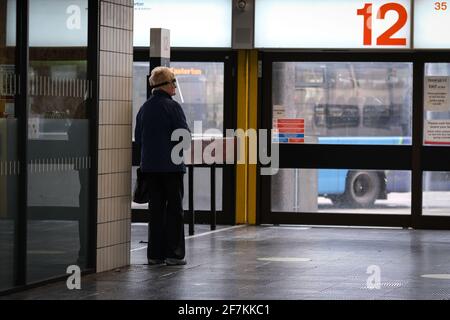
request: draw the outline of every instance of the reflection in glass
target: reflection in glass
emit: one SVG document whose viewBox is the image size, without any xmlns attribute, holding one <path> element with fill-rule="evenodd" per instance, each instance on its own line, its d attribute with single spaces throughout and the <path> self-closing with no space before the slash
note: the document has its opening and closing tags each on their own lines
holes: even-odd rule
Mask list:
<svg viewBox="0 0 450 320">
<path fill-rule="evenodd" d="M 201 121 L 203 132 L 209 129 L 216 129 L 223 133 L 224 109 L 223 103 L 224 99 L 224 64 L 221 62 L 171 62 L 171 66 L 176 76 L 178 84 L 177 94 L 173 98 L 180 103 L 185 113 L 189 127 L 193 132 L 194 126 L 194 121 Z M 136 116 L 140 108 L 146 99 L 146 75 L 148 74 L 149 62 L 134 62 L 133 77 L 133 135 Z M 196 168 L 194 178 L 194 202 L 196 210 L 210 210 L 210 176 L 209 169 L 205 168 Z M 216 169 L 216 210 L 222 210 L 222 169 Z M 185 191 L 184 202 L 184 209 L 188 210 L 188 175 L 186 174 L 184 178 Z M 135 186 L 136 172 L 134 167 L 132 186 Z M 132 203 L 132 208 L 144 207 L 148 207 Z"/>
<path fill-rule="evenodd" d="M 276 62 L 273 65 L 273 82 L 272 96 L 274 127 L 280 129 L 277 119 L 304 119 L 304 143 L 334 144 L 411 144 L 412 78 L 412 63 L 372 62 Z M 280 130 L 277 136 L 282 143 L 291 143 L 299 141 L 282 140 L 284 138 L 293 138 L 292 134 L 301 132 Z"/>
<path fill-rule="evenodd" d="M 223 132 L 223 123 L 224 109 L 223 105 L 224 97 L 224 64 L 220 62 L 171 62 L 171 67 L 176 75 L 178 86 L 174 99 L 180 103 L 186 115 L 187 121 L 190 129 L 194 130 L 194 121 L 201 121 L 203 130 L 212 129 L 217 129 Z M 149 69 L 149 62 L 134 62 L 133 76 L 134 74 L 133 85 L 134 90 L 133 99 L 133 135 L 134 133 L 134 122 L 139 109 L 146 100 L 147 93 L 146 88 L 146 79 Z"/>
<path fill-rule="evenodd" d="M 423 172 L 423 215 L 427 215 L 450 216 L 450 172 Z"/>
<path fill-rule="evenodd" d="M 78 29 L 67 20 L 75 13 L 64 10 L 47 12 L 47 16 L 41 11 L 30 11 L 30 21 L 43 18 L 52 19 L 55 28 L 47 31 L 49 41 L 63 33 L 70 39 L 76 34 L 77 39 L 83 39 L 84 43 L 72 42 L 59 44 L 42 40 L 43 46 L 30 46 L 28 125 L 28 190 L 27 263 L 28 281 L 33 282 L 65 274 L 69 265 L 77 264 L 82 268 L 86 267 L 87 244 L 88 182 L 91 163 L 89 151 L 89 126 L 87 102 L 91 95 L 91 86 L 87 76 L 87 19 L 83 18 L 86 11 L 86 1 L 70 1 L 71 9 L 79 8 L 82 12 Z M 52 3 L 58 6 L 69 4 L 54 0 L 45 2 L 45 7 L 52 8 Z M 85 36 L 79 37 L 81 31 Z"/>
<path fill-rule="evenodd" d="M 15 20 L 16 8 L 15 3 L 5 0 L 0 0 L 0 16 L 7 19 L 0 23 L 0 291 L 14 287 L 14 271 L 16 267 L 14 260 L 15 238 L 15 226 L 17 214 L 17 189 L 18 185 L 19 165 L 17 154 L 17 123 L 15 98 L 18 93 L 17 88 L 17 84 L 18 78 L 16 74 L 15 61 L 15 44 L 8 45 L 6 41 L 7 34 L 15 35 L 15 25 L 10 23 L 11 19 Z"/>
<path fill-rule="evenodd" d="M 277 175 L 272 176 L 272 211 L 279 212 L 326 212 L 392 214 L 411 214 L 411 173 L 407 171 L 386 171 L 339 169 L 280 169 Z"/>
</svg>

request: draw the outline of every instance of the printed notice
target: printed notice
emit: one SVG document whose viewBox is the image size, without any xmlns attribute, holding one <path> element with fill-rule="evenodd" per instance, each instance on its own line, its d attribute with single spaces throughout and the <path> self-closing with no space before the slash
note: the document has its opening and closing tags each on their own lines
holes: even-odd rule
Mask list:
<svg viewBox="0 0 450 320">
<path fill-rule="evenodd" d="M 272 142 L 277 143 L 291 143 L 293 144 L 304 143 L 305 132 L 304 129 L 304 118 L 279 118 L 274 120 L 273 129 L 273 135 Z"/>
<path fill-rule="evenodd" d="M 281 118 L 285 118 L 285 107 L 280 105 L 274 105 L 273 108 L 273 121 L 275 121 Z"/>
<path fill-rule="evenodd" d="M 425 122 L 425 139 L 424 144 L 444 145 L 450 145 L 450 120 L 429 120 Z"/>
<path fill-rule="evenodd" d="M 425 78 L 425 111 L 450 111 L 449 98 L 448 100 L 449 92 L 449 77 L 443 76 L 431 76 Z"/>
</svg>

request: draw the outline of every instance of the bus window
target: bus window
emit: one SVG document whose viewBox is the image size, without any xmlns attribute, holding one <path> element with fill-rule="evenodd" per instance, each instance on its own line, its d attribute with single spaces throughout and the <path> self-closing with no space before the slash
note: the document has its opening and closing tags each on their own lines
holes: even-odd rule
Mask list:
<svg viewBox="0 0 450 320">
<path fill-rule="evenodd" d="M 305 143 L 320 143 L 320 137 L 358 137 L 363 140 L 369 137 L 386 137 L 390 136 L 407 138 L 411 138 L 412 82 L 412 63 L 404 62 L 274 62 L 273 67 L 273 105 L 283 106 L 285 118 L 305 118 Z M 411 139 L 402 139 L 403 143 Z"/>
</svg>

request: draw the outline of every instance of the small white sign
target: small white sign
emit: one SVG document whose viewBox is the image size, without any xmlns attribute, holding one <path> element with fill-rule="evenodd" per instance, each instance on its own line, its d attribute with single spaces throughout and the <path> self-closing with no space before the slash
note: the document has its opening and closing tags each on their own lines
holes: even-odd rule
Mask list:
<svg viewBox="0 0 450 320">
<path fill-rule="evenodd" d="M 425 111 L 450 111 L 450 106 L 448 97 L 449 95 L 449 83 L 450 77 L 446 76 L 430 76 L 425 78 Z"/>
<path fill-rule="evenodd" d="M 444 145 L 450 145 L 450 120 L 427 120 L 424 127 L 425 135 L 425 139 L 424 144 Z"/>
<path fill-rule="evenodd" d="M 149 41 L 148 30 L 151 28 L 162 28 L 171 30 L 171 47 L 193 47 L 224 48 L 231 47 L 232 13 L 232 6 L 230 0 L 159 0 L 135 0 L 133 21 L 134 25 L 133 40 L 134 46 L 138 46 L 149 47 Z"/>
<path fill-rule="evenodd" d="M 274 105 L 273 108 L 273 119 L 274 121 L 281 118 L 285 118 L 285 107 L 280 105 Z"/>
<path fill-rule="evenodd" d="M 158 28 L 150 28 L 150 57 L 154 57 L 170 59 L 170 30 L 166 29 Z"/>
</svg>

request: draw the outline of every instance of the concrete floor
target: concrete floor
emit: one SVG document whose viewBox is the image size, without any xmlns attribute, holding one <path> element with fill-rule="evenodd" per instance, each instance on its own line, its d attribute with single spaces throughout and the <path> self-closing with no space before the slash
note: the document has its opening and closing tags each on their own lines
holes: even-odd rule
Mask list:
<svg viewBox="0 0 450 320">
<path fill-rule="evenodd" d="M 150 266 L 145 264 L 145 244 L 139 243 L 145 236 L 146 225 L 134 225 L 132 265 L 118 270 L 82 277 L 81 290 L 68 290 L 65 281 L 3 297 L 2 299 L 114 299 L 221 300 L 260 300 L 363 299 L 450 299 L 450 276 L 443 280 L 421 277 L 426 274 L 450 274 L 450 231 L 356 228 L 276 226 L 248 226 L 222 227 L 217 231 L 209 234 L 207 226 L 202 226 L 196 235 L 186 239 L 188 265 L 184 266 Z"/>
</svg>

